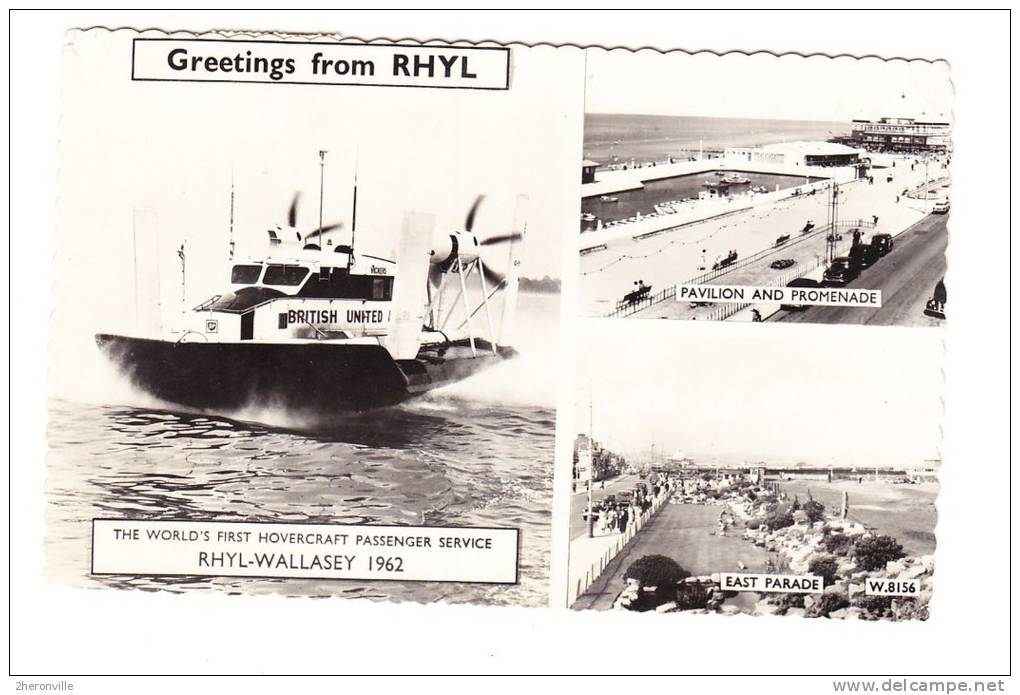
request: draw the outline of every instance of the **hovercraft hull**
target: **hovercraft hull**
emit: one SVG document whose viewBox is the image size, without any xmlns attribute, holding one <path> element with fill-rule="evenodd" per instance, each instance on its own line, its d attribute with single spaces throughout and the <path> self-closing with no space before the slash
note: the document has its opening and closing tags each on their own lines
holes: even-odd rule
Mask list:
<svg viewBox="0 0 1020 695">
<path fill-rule="evenodd" d="M 297 410 L 358 411 L 395 405 L 438 387 L 453 383 L 514 355 L 512 348 L 499 347 L 495 355 L 484 341 L 476 341 L 476 353 L 473 357 L 469 346 L 454 342 L 439 349 L 423 349 L 415 360 L 395 360 L 382 345 L 317 342 L 288 344 L 256 342 L 180 342 L 102 334 L 95 336 L 99 348 L 120 367 L 136 386 L 162 400 L 206 410 L 225 410 L 256 406 L 271 406 Z"/>
</svg>

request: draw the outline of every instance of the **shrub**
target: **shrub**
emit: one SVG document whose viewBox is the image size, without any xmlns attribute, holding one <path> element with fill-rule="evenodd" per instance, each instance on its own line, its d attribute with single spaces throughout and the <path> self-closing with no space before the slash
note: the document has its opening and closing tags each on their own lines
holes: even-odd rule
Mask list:
<svg viewBox="0 0 1020 695">
<path fill-rule="evenodd" d="M 683 569 L 672 559 L 662 555 L 648 555 L 640 558 L 630 565 L 624 574 L 624 579 L 635 579 L 641 587 L 657 587 L 653 595 L 642 591 L 640 600 L 632 608 L 639 611 L 651 610 L 664 603 L 675 600 L 677 596 L 677 583 L 688 577 L 690 573 Z"/>
<path fill-rule="evenodd" d="M 867 620 L 878 620 L 889 616 L 891 607 L 892 597 L 888 596 L 878 596 L 860 595 L 854 600 L 853 605 L 862 609 L 864 612 L 861 617 Z"/>
<path fill-rule="evenodd" d="M 808 566 L 808 573 L 823 577 L 823 586 L 828 586 L 834 583 L 838 573 L 838 562 L 833 556 L 818 556 L 811 560 Z"/>
<path fill-rule="evenodd" d="M 898 606 L 894 617 L 898 620 L 927 620 L 929 617 L 929 610 L 927 604 L 922 604 L 913 599 L 903 599 L 898 602 Z"/>
<path fill-rule="evenodd" d="M 666 584 L 675 583 L 689 577 L 690 573 L 686 571 L 670 558 L 662 555 L 647 555 L 638 559 L 629 566 L 624 575 L 625 579 L 636 579 L 641 586 L 660 586 Z"/>
<path fill-rule="evenodd" d="M 825 509 L 824 505 L 814 500 L 809 500 L 802 505 L 802 509 L 808 517 L 812 523 L 824 520 L 825 516 Z"/>
<path fill-rule="evenodd" d="M 775 595 L 771 602 L 780 607 L 782 614 L 791 608 L 803 608 L 806 594 L 800 593 L 781 593 Z"/>
<path fill-rule="evenodd" d="M 762 523 L 768 530 L 773 531 L 791 526 L 793 525 L 794 521 L 792 513 L 788 511 L 778 511 L 778 510 L 766 516 Z"/>
<path fill-rule="evenodd" d="M 676 589 L 676 601 L 680 610 L 699 609 L 705 608 L 712 596 L 712 589 L 706 586 L 694 583 L 680 583 Z"/>
<path fill-rule="evenodd" d="M 812 606 L 805 614 L 809 617 L 828 617 L 831 613 L 841 609 L 849 607 L 850 603 L 846 594 L 837 592 L 827 592 L 818 596 Z"/>
<path fill-rule="evenodd" d="M 883 568 L 887 562 L 901 559 L 905 554 L 900 543 L 890 536 L 881 535 L 870 537 L 866 536 L 858 539 L 853 548 L 853 556 L 861 569 L 868 571 Z"/>
<path fill-rule="evenodd" d="M 823 544 L 827 552 L 833 555 L 842 556 L 846 556 L 850 555 L 854 547 L 853 541 L 849 536 L 838 532 L 824 535 Z"/>
</svg>

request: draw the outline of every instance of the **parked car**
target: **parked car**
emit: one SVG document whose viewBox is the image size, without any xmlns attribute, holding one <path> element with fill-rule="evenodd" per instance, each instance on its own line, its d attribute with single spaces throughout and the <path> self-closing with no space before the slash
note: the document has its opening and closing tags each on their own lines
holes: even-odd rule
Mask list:
<svg viewBox="0 0 1020 695">
<path fill-rule="evenodd" d="M 856 278 L 860 272 L 859 266 L 848 256 L 841 256 L 835 258 L 830 266 L 823 272 L 823 283 L 827 285 L 833 285 L 842 286 L 847 284 Z"/>
<path fill-rule="evenodd" d="M 946 317 L 945 312 L 945 308 L 947 296 L 944 279 L 940 279 L 934 289 L 932 296 L 927 302 L 924 314 L 931 317 L 944 320 Z"/>
<path fill-rule="evenodd" d="M 850 249 L 848 256 L 854 265 L 860 270 L 867 268 L 874 264 L 880 257 L 875 248 L 868 244 L 857 244 Z"/>
<path fill-rule="evenodd" d="M 789 268 L 795 264 L 795 259 L 779 259 L 770 263 L 770 268 L 778 270 Z"/>
<path fill-rule="evenodd" d="M 817 281 L 810 278 L 796 278 L 786 284 L 786 288 L 818 288 L 822 285 Z M 800 304 L 782 304 L 780 308 L 787 311 L 798 311 L 806 309 L 808 305 Z"/>
<path fill-rule="evenodd" d="M 885 256 L 892 250 L 894 245 L 892 235 L 887 233 L 879 233 L 872 236 L 870 242 L 871 246 L 879 256 Z"/>
<path fill-rule="evenodd" d="M 948 199 L 944 199 L 939 201 L 934 204 L 932 212 L 936 214 L 945 214 L 949 212 L 950 208 L 950 203 Z"/>
</svg>

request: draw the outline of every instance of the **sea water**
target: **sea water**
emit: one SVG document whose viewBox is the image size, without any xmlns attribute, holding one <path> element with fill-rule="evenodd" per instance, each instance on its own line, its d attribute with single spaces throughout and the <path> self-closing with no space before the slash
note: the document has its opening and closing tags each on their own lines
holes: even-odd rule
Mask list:
<svg viewBox="0 0 1020 695">
<path fill-rule="evenodd" d="M 253 408 L 233 413 L 194 412 L 154 401 L 119 382 L 102 391 L 84 379 L 79 393 L 67 389 L 50 400 L 46 551 L 48 574 L 53 580 L 74 585 L 181 591 L 197 590 L 469 603 L 543 605 L 547 603 L 555 426 L 555 376 L 559 295 L 521 294 L 516 342 L 520 356 L 460 383 L 398 406 L 359 414 L 325 413 L 314 416 Z M 91 520 L 98 517 L 118 518 L 512 527 L 521 529 L 520 584 L 513 586 L 470 584 L 281 579 L 110 577 L 90 576 Z"/>
</svg>

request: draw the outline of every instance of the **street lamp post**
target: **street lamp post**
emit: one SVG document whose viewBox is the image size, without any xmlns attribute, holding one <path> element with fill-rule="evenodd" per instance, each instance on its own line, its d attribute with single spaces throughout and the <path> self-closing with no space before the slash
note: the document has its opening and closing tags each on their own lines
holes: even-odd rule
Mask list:
<svg viewBox="0 0 1020 695">
<path fill-rule="evenodd" d="M 929 187 L 929 166 L 930 152 L 926 152 L 925 157 L 925 176 L 924 187 L 923 206 L 923 210 L 927 215 L 928 211 Z"/>
<path fill-rule="evenodd" d="M 593 388 L 593 383 L 589 379 L 589 452 L 588 459 L 587 520 L 587 531 L 589 539 L 594 537 L 594 520 L 593 497 L 594 469 L 593 414 L 593 403 L 594 399 Z"/>
<path fill-rule="evenodd" d="M 589 538 L 594 538 L 594 516 L 592 492 L 593 484 L 593 470 L 589 467 L 589 474 L 587 496 L 587 534 Z"/>
</svg>

